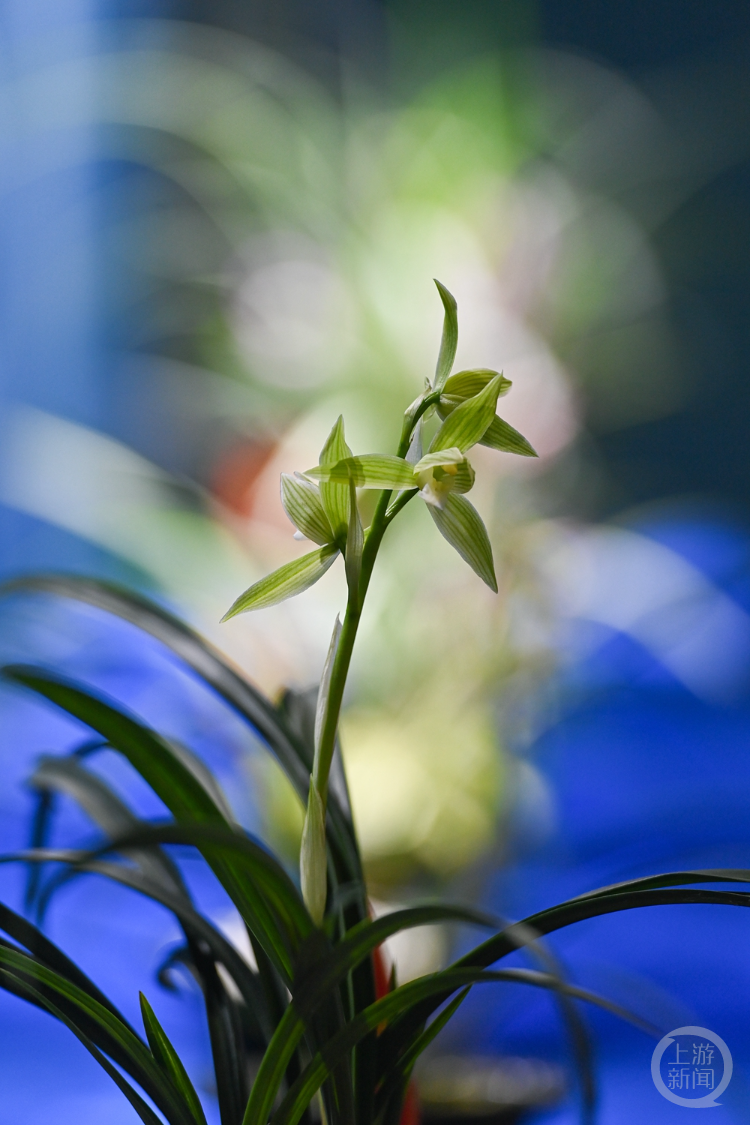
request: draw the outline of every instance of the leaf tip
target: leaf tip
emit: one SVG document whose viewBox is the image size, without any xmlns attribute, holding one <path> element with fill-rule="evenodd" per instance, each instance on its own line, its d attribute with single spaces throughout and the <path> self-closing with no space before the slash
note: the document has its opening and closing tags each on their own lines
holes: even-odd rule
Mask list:
<svg viewBox="0 0 750 1125">
<path fill-rule="evenodd" d="M 437 288 L 444 305 L 449 306 L 455 311 L 457 308 L 457 303 L 455 298 L 445 285 L 436 278 L 432 278 Z"/>
</svg>

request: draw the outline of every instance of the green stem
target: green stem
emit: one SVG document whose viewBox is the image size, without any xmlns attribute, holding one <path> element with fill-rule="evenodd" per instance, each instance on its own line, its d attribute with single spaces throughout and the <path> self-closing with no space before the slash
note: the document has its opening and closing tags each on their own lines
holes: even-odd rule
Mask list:
<svg viewBox="0 0 750 1125">
<path fill-rule="evenodd" d="M 359 581 L 356 589 L 350 591 L 338 646 L 332 670 L 325 718 L 315 762 L 313 779 L 325 809 L 327 800 L 328 780 L 335 744 L 342 702 L 358 628 L 368 587 L 382 539 L 389 525 L 398 513 L 415 494 L 413 489 L 401 495 L 389 513 L 388 508 L 392 492 L 383 490 L 378 501 L 371 525 L 365 539 Z M 414 427 L 425 412 L 440 396 L 434 393 L 425 397 L 411 418 L 407 418 L 403 428 L 397 456 L 406 457 Z"/>
<path fill-rule="evenodd" d="M 365 540 L 358 586 L 355 591 L 350 589 L 346 610 L 330 680 L 326 714 L 315 764 L 314 780 L 325 809 L 327 795 L 328 779 L 333 754 L 341 707 L 352 654 L 366 594 L 380 543 L 387 527 L 386 511 L 391 492 L 381 494 L 372 523 Z"/>
</svg>

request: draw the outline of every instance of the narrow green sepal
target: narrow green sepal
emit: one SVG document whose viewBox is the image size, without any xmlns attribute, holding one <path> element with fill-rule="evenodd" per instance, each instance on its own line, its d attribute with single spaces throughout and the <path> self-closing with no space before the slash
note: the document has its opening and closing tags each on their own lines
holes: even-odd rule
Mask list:
<svg viewBox="0 0 750 1125">
<path fill-rule="evenodd" d="M 509 452 L 528 457 L 538 457 L 537 452 L 525 438 L 507 422 L 496 416 L 480 441 L 480 444 L 496 450 Z"/>
<path fill-rule="evenodd" d="M 313 771 L 316 781 L 325 790 L 328 778 L 320 779 L 320 749 L 321 737 L 327 713 L 331 677 L 342 629 L 341 618 L 337 615 L 325 662 L 317 697 L 314 731 L 314 760 Z"/>
<path fill-rule="evenodd" d="M 416 465 L 422 457 L 423 451 L 423 426 L 424 420 L 421 416 L 413 429 L 405 459 L 410 465 Z"/>
<path fill-rule="evenodd" d="M 302 592 L 312 586 L 328 569 L 339 553 L 338 547 L 333 544 L 328 544 L 281 567 L 253 585 L 241 595 L 236 600 L 221 620 L 226 621 L 240 613 L 272 606 Z"/>
<path fill-rule="evenodd" d="M 414 486 L 413 467 L 402 458 L 391 455 L 372 454 L 346 458 L 335 464 L 315 467 L 305 472 L 305 476 L 324 482 L 343 482 L 349 496 L 349 482 L 351 479 L 356 487 L 386 489 L 402 489 Z M 325 485 L 321 482 L 321 492 Z"/>
<path fill-rule="evenodd" d="M 500 386 L 499 395 L 501 396 L 507 393 L 512 385 L 511 381 L 495 370 L 479 368 L 463 370 L 450 376 L 443 387 L 443 394 L 463 400 L 477 395 L 486 387 L 489 382 L 499 374 L 502 381 Z M 442 395 L 440 405 L 442 409 Z"/>
<path fill-rule="evenodd" d="M 330 521 L 323 506 L 319 490 L 314 484 L 303 477 L 281 473 L 281 496 L 282 504 L 288 516 L 297 529 L 307 538 L 321 546 L 334 542 L 334 534 Z"/>
<path fill-rule="evenodd" d="M 206 1119 L 202 1106 L 191 1081 L 181 1061 L 169 1039 L 160 1024 L 144 994 L 139 992 L 140 1004 L 144 1027 L 151 1051 L 158 1065 L 169 1078 L 186 1103 L 193 1118 L 200 1125 L 206 1125 Z"/>
<path fill-rule="evenodd" d="M 349 507 L 350 497 L 348 485 L 348 478 L 344 478 L 343 483 L 327 481 L 320 486 L 321 500 L 333 530 L 336 539 L 343 539 L 347 530 L 349 519 Z M 343 416 L 339 416 L 320 453 L 319 462 L 320 467 L 328 467 L 352 456 L 352 452 L 345 441 Z"/>
<path fill-rule="evenodd" d="M 307 806 L 303 829 L 300 856 L 300 873 L 302 897 L 313 921 L 317 926 L 321 925 L 324 917 L 327 892 L 327 864 L 325 830 L 325 810 L 318 790 L 311 775 L 310 780 Z"/>
<path fill-rule="evenodd" d="M 464 453 L 480 440 L 494 419 L 497 400 L 503 376 L 495 375 L 480 393 L 457 406 L 448 416 L 431 442 L 430 452 L 444 448 L 457 447 Z"/>
<path fill-rule="evenodd" d="M 434 280 L 444 307 L 444 322 L 440 349 L 436 367 L 433 389 L 438 391 L 442 389 L 450 373 L 456 355 L 458 335 L 457 303 L 454 297 L 442 283 L 435 279 Z"/>
<path fill-rule="evenodd" d="M 492 590 L 498 592 L 491 547 L 485 526 L 476 510 L 464 496 L 451 492 L 446 497 L 443 508 L 428 503 L 428 509 L 441 534 Z"/>
<path fill-rule="evenodd" d="M 414 473 L 415 475 L 437 466 L 441 466 L 451 464 L 458 464 L 465 459 L 465 455 L 459 448 L 455 446 L 451 448 L 441 448 L 429 453 L 422 457 L 414 466 Z"/>
</svg>

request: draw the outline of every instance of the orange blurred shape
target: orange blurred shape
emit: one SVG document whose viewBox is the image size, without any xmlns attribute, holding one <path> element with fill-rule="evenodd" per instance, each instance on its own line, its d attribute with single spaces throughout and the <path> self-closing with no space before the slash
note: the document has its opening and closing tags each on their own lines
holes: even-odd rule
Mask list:
<svg viewBox="0 0 750 1125">
<path fill-rule="evenodd" d="M 256 484 L 264 468 L 275 451 L 277 443 L 269 439 L 240 439 L 221 451 L 213 468 L 211 483 L 211 492 L 226 508 L 243 517 L 248 517 L 251 513 L 255 496 Z"/>
<path fill-rule="evenodd" d="M 372 954 L 376 999 L 381 999 L 391 991 L 392 978 L 387 969 L 382 947 L 377 945 Z M 421 1125 L 421 1113 L 415 1084 L 412 1080 L 408 1085 L 400 1119 L 399 1125 Z M 377 1028 L 379 1033 L 381 1028 Z"/>
</svg>

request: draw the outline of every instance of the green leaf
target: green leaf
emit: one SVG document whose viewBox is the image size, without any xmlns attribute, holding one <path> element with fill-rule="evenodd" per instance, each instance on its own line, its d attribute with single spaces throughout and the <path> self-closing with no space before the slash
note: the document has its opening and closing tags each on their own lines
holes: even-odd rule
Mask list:
<svg viewBox="0 0 750 1125">
<path fill-rule="evenodd" d="M 117 1060 L 150 1096 L 169 1120 L 177 1125 L 194 1125 L 192 1117 L 182 1098 L 169 1080 L 161 1071 L 150 1053 L 140 1039 L 119 1019 L 94 999 L 57 973 L 41 964 L 35 959 L 7 946 L 0 945 L 0 968 L 20 985 L 27 981 L 35 981 L 44 987 L 38 991 L 42 1002 L 48 1008 L 48 991 L 62 998 L 67 1005 L 66 1018 L 80 1028 L 90 1038 L 94 1038 L 79 1022 L 78 1016 L 84 1016 L 87 1027 L 97 1029 L 116 1044 L 118 1049 Z"/>
<path fill-rule="evenodd" d="M 138 827 L 139 819 L 102 779 L 83 767 L 76 754 L 62 756 L 43 755 L 28 783 L 39 791 L 51 793 L 65 793 L 78 803 L 90 818 L 111 838 Z M 149 851 L 132 850 L 128 856 L 144 874 L 173 893 L 186 895 L 186 890 L 178 868 L 162 851 L 154 849 Z"/>
<path fill-rule="evenodd" d="M 319 490 L 314 484 L 297 475 L 281 474 L 281 497 L 283 506 L 288 516 L 297 529 L 307 538 L 322 546 L 332 542 L 335 537 L 330 521 L 323 506 Z"/>
<path fill-rule="evenodd" d="M 111 850 L 123 850 L 122 844 L 115 840 L 106 848 L 94 852 L 66 849 L 38 849 L 0 857 L 1 862 L 47 863 L 51 862 L 69 864 L 73 873 L 99 875 L 131 889 L 160 904 L 173 913 L 185 931 L 198 937 L 209 951 L 213 960 L 221 963 L 236 985 L 247 1007 L 257 1012 L 262 1031 L 270 1037 L 270 1031 L 264 1019 L 256 977 L 248 965 L 221 932 L 196 911 L 189 897 L 166 890 L 163 884 L 151 880 L 139 870 L 121 863 L 109 863 L 98 858 Z M 145 831 L 150 839 L 158 838 L 159 829 L 140 823 L 140 839 Z M 87 991 L 102 1003 L 107 1001 L 92 985 Z M 41 944 L 38 935 L 33 942 L 34 951 L 39 955 Z M 71 977 L 70 967 L 64 975 L 78 983 L 79 977 Z M 80 973 L 80 977 L 87 986 L 91 984 Z M 46 956 L 41 959 L 55 967 Z"/>
<path fill-rule="evenodd" d="M 364 540 L 363 528 L 358 507 L 356 490 L 353 477 L 349 477 L 350 500 L 350 514 L 345 553 L 345 568 L 348 587 L 351 597 L 356 599 L 359 585 L 359 580 L 361 569 Z"/>
<path fill-rule="evenodd" d="M 378 1103 L 387 1106 L 397 1096 L 401 1102 L 414 1066 L 419 1057 L 433 1041 L 450 1020 L 470 992 L 470 986 L 466 986 L 432 1021 L 426 1028 L 417 1034 L 398 1060 L 385 1069 L 386 1076 L 378 1093 Z M 399 1104 L 397 1119 L 401 1118 L 401 1105 Z"/>
<path fill-rule="evenodd" d="M 62 976 L 102 1006 L 108 1009 L 114 1017 L 127 1027 L 134 1036 L 136 1032 L 115 1006 L 82 971 L 76 964 L 72 961 L 33 924 L 0 902 L 0 928 L 16 942 L 32 952 L 37 959 Z"/>
<path fill-rule="evenodd" d="M 537 453 L 527 440 L 507 422 L 496 415 L 480 440 L 480 444 L 496 450 L 509 452 L 528 457 L 538 457 Z"/>
<path fill-rule="evenodd" d="M 239 596 L 221 620 L 225 622 L 238 614 L 275 605 L 308 589 L 319 580 L 332 564 L 339 552 L 338 547 L 333 544 L 328 544 L 281 567 L 256 583 Z"/>
<path fill-rule="evenodd" d="M 183 1097 L 198 1125 L 207 1125 L 204 1112 L 193 1085 L 180 1059 L 158 1020 L 144 994 L 140 991 L 139 996 L 143 1022 L 149 1044 L 155 1060 Z"/>
<path fill-rule="evenodd" d="M 347 458 L 335 464 L 317 467 L 307 471 L 305 475 L 323 481 L 333 481 L 345 483 L 348 491 L 350 479 L 358 487 L 384 489 L 399 489 L 412 487 L 414 483 L 412 466 L 402 458 L 390 455 L 371 454 Z"/>
<path fill-rule="evenodd" d="M 480 440 L 491 424 L 494 417 L 498 395 L 503 377 L 497 374 L 479 394 L 463 402 L 450 413 L 432 440 L 429 452 L 456 446 L 464 453 Z"/>
<path fill-rule="evenodd" d="M 158 734 L 74 682 L 37 667 L 21 665 L 7 665 L 1 670 L 4 677 L 31 689 L 79 719 L 102 735 L 112 747 L 125 756 L 178 819 L 211 823 L 227 827 L 225 818 L 200 780 L 176 755 L 172 746 Z"/>
<path fill-rule="evenodd" d="M 457 968 L 487 966 L 519 948 L 518 927 L 530 929 L 538 937 L 587 919 L 622 910 L 677 904 L 719 904 L 750 907 L 750 894 L 743 892 L 671 889 L 674 883 L 691 883 L 709 881 L 750 881 L 750 872 L 742 870 L 712 870 L 670 874 L 631 881 L 589 893 L 533 915 L 489 939 L 449 967 L 447 971 Z M 451 995 L 447 989 L 433 1001 L 417 1004 L 398 1028 L 395 1044 L 383 1042 L 390 1033 L 386 1031 L 380 1042 L 384 1057 L 398 1055 L 403 1048 L 423 1026 L 434 1010 Z M 621 1013 L 632 1021 L 632 1013 Z M 569 995 L 574 995 L 573 990 L 567 989 Z"/>
<path fill-rule="evenodd" d="M 26 575 L 0 586 L 0 596 L 45 595 L 75 600 L 119 617 L 156 638 L 187 665 L 241 717 L 263 739 L 282 766 L 302 801 L 306 801 L 308 780 L 312 759 L 312 746 L 308 754 L 296 729 L 292 729 L 282 713 L 227 661 L 221 653 L 176 617 L 144 597 L 111 583 L 65 575 Z M 364 885 L 361 863 L 348 810 L 341 806 L 336 792 L 329 791 L 327 812 L 327 835 L 333 861 L 331 872 L 341 882 L 360 887 Z M 363 893 L 352 906 L 362 919 L 368 914 Z"/>
<path fill-rule="evenodd" d="M 313 921 L 317 926 L 321 925 L 324 916 L 327 893 L 327 859 L 325 837 L 325 809 L 316 785 L 311 774 L 308 800 L 301 841 L 300 860 L 300 874 L 303 899 Z"/>
<path fill-rule="evenodd" d="M 61 1008 L 26 981 L 0 970 L 0 986 L 40 1008 L 57 1019 L 69 1029 L 89 1052 L 118 1087 L 133 1107 L 144 1125 L 163 1125 L 161 1120 L 92 1041 L 73 1020 L 69 1018 Z"/>
<path fill-rule="evenodd" d="M 433 387 L 435 391 L 442 389 L 450 373 L 456 355 L 458 335 L 457 303 L 452 294 L 438 280 L 434 278 L 444 309 L 444 320 L 442 336 L 439 354 L 437 362 Z"/>
<path fill-rule="evenodd" d="M 373 949 L 394 934 L 410 928 L 450 921 L 495 928 L 495 920 L 480 912 L 466 908 L 447 905 L 410 907 L 392 912 L 373 921 L 365 920 L 349 930 L 346 936 L 324 957 L 318 960 L 307 976 L 296 980 L 293 992 L 295 1008 L 305 1020 L 311 1018 L 326 996 L 332 992 L 350 971 L 371 953 Z"/>
<path fill-rule="evenodd" d="M 305 1024 L 311 1020 L 322 1004 L 348 973 L 367 957 L 375 947 L 393 934 L 405 929 L 448 920 L 467 922 L 484 926 L 493 926 L 495 922 L 484 915 L 468 908 L 445 906 L 422 906 L 397 911 L 373 921 L 366 919 L 350 930 L 345 938 L 325 956 L 316 960 L 306 975 L 294 982 L 292 1004 L 285 1014 L 262 1061 L 242 1125 L 265 1125 L 287 1066 L 302 1036 Z"/>
<path fill-rule="evenodd" d="M 465 497 L 454 493 L 447 493 L 443 509 L 431 503 L 427 507 L 439 531 L 478 575 L 495 593 L 498 589 L 494 569 L 491 545 L 483 522 L 476 510 Z"/>
<path fill-rule="evenodd" d="M 179 827 L 179 831 L 199 832 L 201 825 L 211 829 L 197 845 L 248 925 L 256 935 L 277 969 L 287 982 L 291 979 L 293 948 L 311 928 L 311 923 L 292 884 L 276 861 L 255 844 L 229 827 L 220 810 L 201 782 L 175 755 L 172 748 L 157 734 L 80 687 L 40 669 L 7 665 L 3 670 L 5 676 L 32 689 L 102 734 L 113 748 L 125 756 L 179 821 L 190 822 L 190 829 Z M 138 848 L 144 833 L 134 833 L 127 838 Z M 145 843 L 160 843 L 161 839 L 145 836 Z M 241 863 L 237 852 L 246 854 Z"/>
<path fill-rule="evenodd" d="M 591 1002 L 627 1019 L 631 1018 L 630 1013 L 586 990 L 562 983 L 556 977 L 533 970 L 513 969 L 494 971 L 449 968 L 441 972 L 422 977 L 398 988 L 357 1015 L 326 1044 L 324 1050 L 316 1054 L 287 1094 L 271 1120 L 271 1125 L 296 1125 L 309 1102 L 336 1065 L 370 1032 L 381 1025 L 390 1023 L 429 997 L 449 995 L 458 989 L 478 983 L 501 982 L 522 983 L 547 989 L 560 990 L 573 997 Z"/>
<path fill-rule="evenodd" d="M 402 1059 L 400 1068 L 403 1076 L 408 1077 L 416 1061 L 448 1023 L 469 993 L 471 986 L 466 986 L 429 1025 L 414 1042 L 409 1051 Z"/>
<path fill-rule="evenodd" d="M 303 1035 L 304 1025 L 295 1007 L 291 1003 L 286 1010 L 263 1057 L 254 1081 L 242 1121 L 242 1125 L 266 1125 L 273 1105 L 288 1065 Z"/>
<path fill-rule="evenodd" d="M 322 503 L 334 532 L 336 539 L 342 540 L 348 529 L 350 497 L 347 478 L 343 483 L 326 481 L 319 486 Z M 351 456 L 352 451 L 345 442 L 343 417 L 339 416 L 320 454 L 319 465 L 323 467 L 331 466 Z"/>
</svg>

